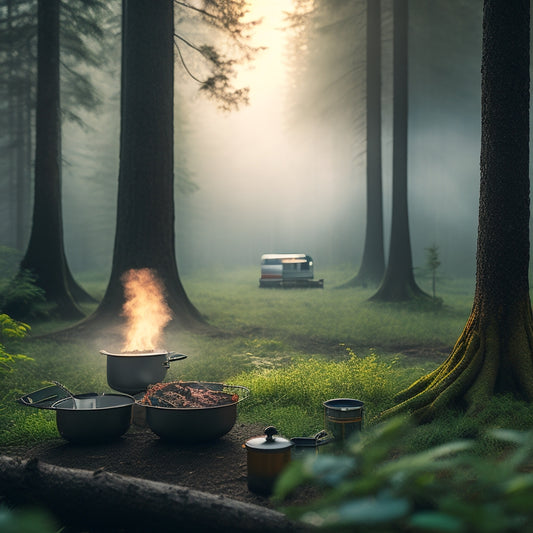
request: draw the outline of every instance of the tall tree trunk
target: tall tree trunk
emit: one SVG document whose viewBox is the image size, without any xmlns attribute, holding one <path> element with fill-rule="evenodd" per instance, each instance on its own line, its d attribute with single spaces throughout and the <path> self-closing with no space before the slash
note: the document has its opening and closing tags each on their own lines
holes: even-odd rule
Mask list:
<svg viewBox="0 0 533 533">
<path fill-rule="evenodd" d="M 383 280 L 377 292 L 371 299 L 375 301 L 402 301 L 420 297 L 429 298 L 417 285 L 414 278 L 413 270 L 408 215 L 407 161 L 408 157 L 408 0 L 395 0 L 393 8 L 393 20 L 394 24 L 393 43 L 393 183 L 391 233 L 388 263 Z"/>
<path fill-rule="evenodd" d="M 24 250 L 27 244 L 30 230 L 32 199 L 33 138 L 33 116 L 35 105 L 35 101 L 33 96 L 34 76 L 34 71 L 29 63 L 21 72 L 22 76 L 20 94 L 19 100 L 23 110 L 22 121 L 19 125 L 21 133 L 20 138 L 20 147 L 17 149 L 21 151 L 21 167 L 18 172 L 19 177 L 17 179 L 18 186 L 17 199 L 17 229 L 16 240 L 18 249 Z M 28 41 L 25 53 L 28 58 L 32 57 L 31 45 Z"/>
<path fill-rule="evenodd" d="M 7 175 L 9 182 L 7 191 L 8 225 L 8 236 L 13 246 L 17 246 L 16 204 L 16 152 L 15 148 L 16 144 L 16 102 L 17 104 L 15 81 L 15 42 L 13 32 L 13 18 L 14 14 L 13 5 L 13 0 L 7 0 L 7 24 L 8 34 L 7 38 L 8 56 L 7 95 L 7 130 L 8 156 Z"/>
<path fill-rule="evenodd" d="M 477 249 L 476 289 L 471 313 L 464 330 L 447 360 L 433 372 L 417 381 L 397 397 L 401 404 L 386 412 L 390 414 L 407 408 L 422 420 L 429 420 L 445 406 L 456 404 L 469 406 L 472 413 L 482 409 L 491 395 L 501 392 L 512 392 L 528 401 L 533 401 L 533 322 L 529 292 L 529 172 L 529 81 L 530 0 L 506 2 L 499 0 L 485 0 L 483 15 L 482 82 L 482 134 L 481 139 L 479 219 Z"/>
<path fill-rule="evenodd" d="M 112 270 L 108 286 L 102 302 L 92 318 L 97 318 L 103 315 L 119 317 L 124 300 L 121 277 L 128 269 L 149 268 L 154 270 L 165 285 L 167 302 L 174 314 L 175 323 L 189 326 L 202 322 L 202 317 L 188 299 L 179 277 L 175 253 L 173 149 L 174 39 L 173 0 L 148 1 L 144 0 L 123 0 L 120 167 L 119 172 L 117 218 Z"/>
<path fill-rule="evenodd" d="M 32 271 L 35 275 L 37 284 L 44 290 L 48 301 L 55 304 L 55 313 L 64 318 L 81 318 L 83 314 L 74 301 L 68 286 L 69 272 L 64 251 L 61 200 L 61 131 L 60 108 L 59 63 L 59 0 L 38 0 L 38 46 L 35 171 L 34 201 L 33 218 L 30 240 L 20 268 Z"/>
<path fill-rule="evenodd" d="M 27 151 L 26 132 L 27 123 L 26 116 L 31 110 L 26 108 L 27 101 L 20 85 L 16 101 L 16 139 L 14 147 L 15 157 L 15 168 L 14 177 L 15 181 L 13 209 L 14 209 L 14 218 L 16 225 L 15 236 L 16 248 L 20 250 L 24 250 L 26 234 L 26 206 L 30 204 L 30 197 L 26 194 L 28 175 L 27 161 L 28 153 Z M 19 83 L 22 85 L 22 79 Z"/>
<path fill-rule="evenodd" d="M 367 0 L 366 71 L 367 78 L 366 83 L 366 122 L 367 142 L 366 183 L 367 187 L 366 210 L 366 230 L 363 256 L 359 271 L 356 276 L 347 282 L 343 287 L 356 286 L 377 285 L 382 281 L 385 269 L 383 233 L 382 165 L 381 126 L 381 13 L 380 0 Z"/>
</svg>

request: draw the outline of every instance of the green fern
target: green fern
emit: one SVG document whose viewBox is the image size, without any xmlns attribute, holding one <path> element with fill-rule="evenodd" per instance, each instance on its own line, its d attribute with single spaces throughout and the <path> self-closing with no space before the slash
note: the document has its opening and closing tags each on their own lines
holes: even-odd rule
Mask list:
<svg viewBox="0 0 533 533">
<path fill-rule="evenodd" d="M 2 341 L 7 338 L 14 339 L 24 338 L 29 332 L 31 328 L 28 324 L 15 320 L 10 317 L 6 314 L 0 314 L 0 341 Z M 17 360 L 34 360 L 31 358 L 22 354 L 12 354 L 8 353 L 3 343 L 0 342 L 0 373 L 6 373 L 12 370 L 12 364 Z"/>
</svg>

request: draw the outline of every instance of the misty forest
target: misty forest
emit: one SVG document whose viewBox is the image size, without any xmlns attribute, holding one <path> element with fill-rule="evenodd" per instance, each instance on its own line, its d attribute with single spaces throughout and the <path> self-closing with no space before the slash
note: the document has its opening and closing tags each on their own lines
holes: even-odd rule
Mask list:
<svg viewBox="0 0 533 533">
<path fill-rule="evenodd" d="M 533 326 L 529 282 L 530 228 L 530 0 L 1 0 L 0 17 L 0 518 L 14 531 L 149 531 L 180 521 L 184 531 L 397 531 L 507 532 L 533 529 Z"/>
</svg>

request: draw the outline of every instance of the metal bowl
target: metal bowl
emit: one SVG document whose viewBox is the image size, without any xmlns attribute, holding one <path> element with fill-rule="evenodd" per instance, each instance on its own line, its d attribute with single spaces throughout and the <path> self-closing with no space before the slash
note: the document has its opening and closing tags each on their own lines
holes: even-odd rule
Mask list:
<svg viewBox="0 0 533 533">
<path fill-rule="evenodd" d="M 87 444 L 107 442 L 119 438 L 128 430 L 132 419 L 132 411 L 136 400 L 131 396 L 124 394 L 109 393 L 99 394 L 93 392 L 82 394 L 73 394 L 64 386 L 57 382 L 53 385 L 48 386 L 25 395 L 16 401 L 23 405 L 35 408 L 55 411 L 57 428 L 62 437 L 72 442 Z"/>
<path fill-rule="evenodd" d="M 67 398 L 60 400 L 51 406 L 56 412 L 56 422 L 58 430 L 62 437 L 72 442 L 86 444 L 108 442 L 119 438 L 127 431 L 131 424 L 132 410 L 135 400 L 132 396 L 120 394 L 104 394 L 100 395 L 77 395 L 72 398 Z"/>
<path fill-rule="evenodd" d="M 237 404 L 248 396 L 249 391 L 246 387 L 226 385 L 221 383 L 213 383 L 193 382 L 212 390 L 239 393 L 239 400 L 234 403 L 212 407 L 190 408 L 180 408 L 153 406 L 137 403 L 145 409 L 147 424 L 154 433 L 164 440 L 181 443 L 196 443 L 210 441 L 221 437 L 230 431 L 235 423 L 237 415 Z"/>
</svg>

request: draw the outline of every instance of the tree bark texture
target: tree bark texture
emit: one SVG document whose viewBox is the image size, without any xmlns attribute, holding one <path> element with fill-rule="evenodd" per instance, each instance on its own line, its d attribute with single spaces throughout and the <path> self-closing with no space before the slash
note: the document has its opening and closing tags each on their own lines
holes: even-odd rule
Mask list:
<svg viewBox="0 0 533 533">
<path fill-rule="evenodd" d="M 365 241 L 362 261 L 357 275 L 346 283 L 344 287 L 355 286 L 378 285 L 382 281 L 385 269 L 383 230 L 382 160 L 381 129 L 381 13 L 380 0 L 367 0 L 366 51 L 366 125 L 367 139 L 366 184 L 367 188 L 366 209 L 366 226 Z"/>
<path fill-rule="evenodd" d="M 442 406 L 457 404 L 469 406 L 472 412 L 479 410 L 494 393 L 511 392 L 528 401 L 533 401 L 533 323 L 529 291 L 528 269 L 529 263 L 529 84 L 530 0 L 507 2 L 499 0 L 485 0 L 483 18 L 482 78 L 482 127 L 480 169 L 480 191 L 477 254 L 476 287 L 471 315 L 451 354 L 445 362 L 433 372 L 417 381 L 399 396 L 401 403 L 388 412 L 394 412 L 408 408 L 422 420 L 432 419 Z"/>
<path fill-rule="evenodd" d="M 8 211 L 9 230 L 8 234 L 12 240 L 11 246 L 16 247 L 17 243 L 17 211 L 18 205 L 16 192 L 17 190 L 17 158 L 18 152 L 14 148 L 18 139 L 17 138 L 16 120 L 17 114 L 17 94 L 16 87 L 13 81 L 15 73 L 15 41 L 12 37 L 13 33 L 13 7 L 12 0 L 7 0 L 7 29 L 9 37 L 7 45 L 8 50 L 7 99 L 7 118 L 6 125 L 9 150 L 7 169 L 9 182 L 7 207 Z"/>
<path fill-rule="evenodd" d="M 310 529 L 288 520 L 282 513 L 255 505 L 174 485 L 99 471 L 94 472 L 53 466 L 36 460 L 24 461 L 3 456 L 0 460 L 0 496 L 13 505 L 29 504 L 43 506 L 51 512 L 62 525 L 90 532 L 118 532 L 195 531 L 225 532 L 302 533 Z"/>
<path fill-rule="evenodd" d="M 377 301 L 402 301 L 420 297 L 429 298 L 418 286 L 414 278 L 413 271 L 408 214 L 408 198 L 407 175 L 408 151 L 408 0 L 395 0 L 393 7 L 393 19 L 394 23 L 393 40 L 393 98 L 394 102 L 393 117 L 393 179 L 391 233 L 388 262 L 384 277 L 381 284 L 376 293 L 371 299 Z"/>
<path fill-rule="evenodd" d="M 14 187 L 14 204 L 15 216 L 14 220 L 16 229 L 13 233 L 15 237 L 15 247 L 23 252 L 28 241 L 29 223 L 31 216 L 31 191 L 32 159 L 32 111 L 34 103 L 31 97 L 31 79 L 30 72 L 21 69 L 21 75 L 25 78 L 25 82 L 18 90 L 14 103 L 16 107 L 15 134 L 15 140 L 13 151 L 17 152 L 14 156 L 16 160 L 14 168 L 16 169 L 13 176 L 16 183 Z"/>
<path fill-rule="evenodd" d="M 81 318 L 83 314 L 76 304 L 70 290 L 74 289 L 80 294 L 84 293 L 83 289 L 76 287 L 68 266 L 64 250 L 63 234 L 61 190 L 61 128 L 60 105 L 59 58 L 59 0 L 40 0 L 38 4 L 38 47 L 35 164 L 34 202 L 32 228 L 29 243 L 20 267 L 32 271 L 36 278 L 36 282 L 45 292 L 47 300 L 55 304 L 57 314 L 64 318 Z"/>
<path fill-rule="evenodd" d="M 175 253 L 173 149 L 174 37 L 173 0 L 123 0 L 120 161 L 118 191 L 117 218 L 112 270 L 107 290 L 95 316 L 108 315 L 119 317 L 124 300 L 121 277 L 128 269 L 149 268 L 154 269 L 166 288 L 167 302 L 173 312 L 176 322 L 186 325 L 202 322 L 201 316 L 188 299 L 179 277 Z"/>
</svg>

